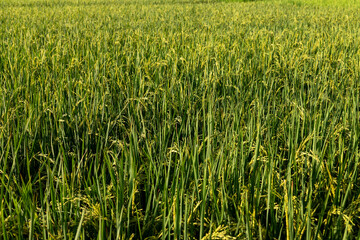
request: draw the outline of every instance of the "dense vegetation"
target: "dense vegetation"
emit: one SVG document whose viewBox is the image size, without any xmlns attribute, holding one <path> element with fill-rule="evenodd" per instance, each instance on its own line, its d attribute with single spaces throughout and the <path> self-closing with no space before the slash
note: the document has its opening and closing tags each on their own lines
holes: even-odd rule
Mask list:
<svg viewBox="0 0 360 240">
<path fill-rule="evenodd" d="M 229 3 L 209 1 L 105 1 L 4 0 L 0 5 L 0 239 L 176 239 L 351 239 L 359 237 L 360 215 L 359 139 L 360 131 L 360 21 L 359 8 L 320 6 L 265 2 Z"/>
</svg>

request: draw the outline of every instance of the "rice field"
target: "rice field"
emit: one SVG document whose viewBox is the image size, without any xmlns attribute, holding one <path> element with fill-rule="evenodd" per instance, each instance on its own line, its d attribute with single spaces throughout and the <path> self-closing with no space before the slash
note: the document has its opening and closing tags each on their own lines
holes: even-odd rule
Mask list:
<svg viewBox="0 0 360 240">
<path fill-rule="evenodd" d="M 360 9 L 358 4 L 328 4 L 325 0 L 318 4 L 297 0 L 241 2 L 230 1 L 142 0 L 3 0 L 0 4 L 0 239 L 234 239 L 360 239 L 360 178 L 359 174 L 360 98 Z"/>
</svg>

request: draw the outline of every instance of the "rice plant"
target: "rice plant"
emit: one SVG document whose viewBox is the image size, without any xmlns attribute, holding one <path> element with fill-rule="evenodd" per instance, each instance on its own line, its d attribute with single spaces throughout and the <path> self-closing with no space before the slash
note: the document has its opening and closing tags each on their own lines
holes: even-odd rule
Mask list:
<svg viewBox="0 0 360 240">
<path fill-rule="evenodd" d="M 156 1 L 70 0 L 4 0 L 0 5 L 0 239 L 272 239 L 359 239 L 360 213 L 359 141 L 360 129 L 360 19 L 358 7 L 301 5 L 281 2 Z"/>
</svg>

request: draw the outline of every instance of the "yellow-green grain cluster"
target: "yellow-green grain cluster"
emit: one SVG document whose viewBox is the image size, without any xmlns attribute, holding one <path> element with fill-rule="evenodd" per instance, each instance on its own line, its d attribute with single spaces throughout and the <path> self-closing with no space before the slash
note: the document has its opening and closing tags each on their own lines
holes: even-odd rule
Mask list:
<svg viewBox="0 0 360 240">
<path fill-rule="evenodd" d="M 0 2 L 0 239 L 280 239 L 358 239 L 360 235 L 360 181 L 359 172 L 360 100 L 360 9 L 356 7 L 265 2 L 238 2 L 163 0 L 64 0 L 5 0 Z"/>
</svg>

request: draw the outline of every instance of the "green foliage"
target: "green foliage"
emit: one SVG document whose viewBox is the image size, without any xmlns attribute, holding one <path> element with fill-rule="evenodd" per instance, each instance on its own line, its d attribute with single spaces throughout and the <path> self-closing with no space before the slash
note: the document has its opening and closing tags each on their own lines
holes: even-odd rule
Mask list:
<svg viewBox="0 0 360 240">
<path fill-rule="evenodd" d="M 294 4 L 298 6 L 307 6 L 305 5 L 313 6 L 328 7 L 332 8 L 337 7 L 359 7 L 359 4 L 360 2 L 355 0 L 274 0 L 271 2 L 274 2 L 284 4 Z"/>
<path fill-rule="evenodd" d="M 360 17 L 356 8 L 321 8 L 264 2 L 248 3 L 210 3 L 196 2 L 75 0 L 57 1 L 33 0 L 29 1 L 5 0 L 0 5 L 0 237 L 4 239 L 310 239 L 353 239 L 359 236 L 360 216 L 359 140 L 360 96 Z"/>
</svg>

